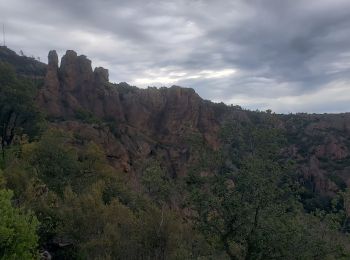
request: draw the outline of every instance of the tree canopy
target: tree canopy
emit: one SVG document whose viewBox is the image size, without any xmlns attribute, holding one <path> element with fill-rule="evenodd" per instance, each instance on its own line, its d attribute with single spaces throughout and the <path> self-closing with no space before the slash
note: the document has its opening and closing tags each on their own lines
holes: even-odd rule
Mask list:
<svg viewBox="0 0 350 260">
<path fill-rule="evenodd" d="M 36 87 L 31 81 L 18 78 L 11 66 L 0 62 L 0 133 L 1 147 L 4 158 L 5 148 L 12 144 L 16 136 L 20 136 L 24 134 L 31 138 L 37 135 L 40 128 L 40 113 L 35 105 L 34 100 L 36 93 Z"/>
<path fill-rule="evenodd" d="M 38 225 L 38 222 L 35 216 L 31 212 L 26 212 L 22 209 L 13 207 L 11 200 L 13 198 L 13 194 L 10 190 L 0 189 L 0 259 L 36 259 L 37 253 L 38 237 L 36 233 Z"/>
</svg>

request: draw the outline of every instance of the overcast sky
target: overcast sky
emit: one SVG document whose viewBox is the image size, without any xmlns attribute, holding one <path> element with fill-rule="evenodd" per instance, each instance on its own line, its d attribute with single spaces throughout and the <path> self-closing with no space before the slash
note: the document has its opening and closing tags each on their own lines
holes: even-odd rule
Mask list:
<svg viewBox="0 0 350 260">
<path fill-rule="evenodd" d="M 203 98 L 218 102 L 222 101 L 228 104 L 237 104 L 249 109 L 272 110 L 278 112 L 339 112 L 350 111 L 350 0 L 344 0 L 164 0 L 129 0 L 125 1 L 99 0 L 0 0 L 0 22 L 6 23 L 6 46 L 16 51 L 22 50 L 26 55 L 38 57 L 47 63 L 47 52 L 55 48 L 61 56 L 68 49 L 72 49 L 92 60 L 94 66 L 102 66 L 109 69 L 111 82 L 127 82 L 138 87 L 179 85 L 194 88 Z"/>
</svg>

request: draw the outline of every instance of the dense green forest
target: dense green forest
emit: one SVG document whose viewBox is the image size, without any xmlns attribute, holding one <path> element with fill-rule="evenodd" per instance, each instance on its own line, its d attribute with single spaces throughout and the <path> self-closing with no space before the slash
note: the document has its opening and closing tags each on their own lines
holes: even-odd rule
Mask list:
<svg viewBox="0 0 350 260">
<path fill-rule="evenodd" d="M 55 128 L 36 106 L 34 100 L 41 83 L 37 80 L 18 77 L 10 65 L 0 64 L 0 131 L 1 147 L 0 170 L 0 259 L 36 259 L 42 257 L 46 251 L 55 259 L 350 259 L 350 190 L 345 187 L 332 199 L 330 208 L 319 206 L 309 207 L 304 195 L 309 192 L 301 182 L 293 160 L 282 156 L 282 148 L 289 137 L 273 123 L 277 115 L 265 113 L 252 124 L 229 119 L 220 131 L 220 137 L 225 145 L 218 150 L 211 149 L 199 134 L 189 134 L 186 138 L 196 159 L 188 169 L 188 176 L 178 177 L 169 175 L 161 159 L 156 157 L 140 162 L 141 173 L 137 183 L 132 183 L 127 174 L 116 171 L 108 162 L 102 148 L 90 140 L 86 140 L 74 133 Z"/>
</svg>

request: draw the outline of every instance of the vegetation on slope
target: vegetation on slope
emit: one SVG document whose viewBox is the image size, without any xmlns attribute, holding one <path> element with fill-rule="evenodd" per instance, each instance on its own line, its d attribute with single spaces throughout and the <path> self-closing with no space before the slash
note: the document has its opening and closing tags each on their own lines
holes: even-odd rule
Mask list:
<svg viewBox="0 0 350 260">
<path fill-rule="evenodd" d="M 344 190 L 335 196 L 332 211 L 321 207 L 305 210 L 305 202 L 302 197 L 303 189 L 293 161 L 281 157 L 281 148 L 287 141 L 283 132 L 275 126 L 275 115 L 269 113 L 253 122 L 227 121 L 221 132 L 221 137 L 225 144 L 220 150 L 213 151 L 199 134 L 192 133 L 186 137 L 191 148 L 192 159 L 185 177 L 169 176 L 161 158 L 156 157 L 140 164 L 141 174 L 137 183 L 131 183 L 128 174 L 118 172 L 109 164 L 101 147 L 90 140 L 79 138 L 73 133 L 57 129 L 47 124 L 36 108 L 33 98 L 37 89 L 24 79 L 16 77 L 7 66 L 2 64 L 0 74 L 2 144 L 1 178 L 0 205 L 1 217 L 12 220 L 0 222 L 0 256 L 5 259 L 14 258 L 30 259 L 46 250 L 56 259 L 345 259 L 349 258 L 349 190 Z"/>
</svg>

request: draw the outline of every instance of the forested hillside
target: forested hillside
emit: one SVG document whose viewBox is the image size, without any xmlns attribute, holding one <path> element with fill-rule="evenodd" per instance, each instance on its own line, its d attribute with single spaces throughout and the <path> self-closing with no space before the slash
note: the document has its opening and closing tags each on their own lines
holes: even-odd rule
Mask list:
<svg viewBox="0 0 350 260">
<path fill-rule="evenodd" d="M 0 134 L 1 146 L 0 169 L 0 259 L 7 259 L 109 259 L 350 259 L 350 114 L 298 114 L 282 115 L 267 111 L 248 111 L 240 107 L 214 103 L 201 99 L 193 90 L 179 87 L 138 89 L 125 83 L 114 84 L 109 82 L 107 69 L 101 68 L 92 69 L 90 60 L 69 50 L 60 61 L 55 51 L 49 53 L 48 65 L 23 56 L 19 56 L 3 46 L 0 50 Z"/>
</svg>

